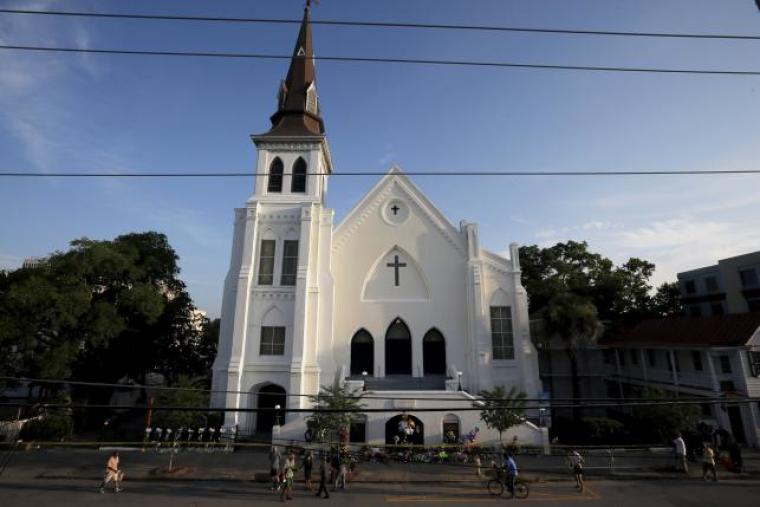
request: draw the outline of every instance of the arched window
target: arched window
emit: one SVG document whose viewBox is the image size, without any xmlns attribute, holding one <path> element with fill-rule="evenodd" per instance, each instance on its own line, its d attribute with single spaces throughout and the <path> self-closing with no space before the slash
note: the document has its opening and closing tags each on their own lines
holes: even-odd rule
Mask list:
<svg viewBox="0 0 760 507">
<path fill-rule="evenodd" d="M 351 341 L 351 361 L 350 368 L 352 376 L 362 376 L 365 371 L 369 376 L 373 376 L 374 366 L 374 341 L 370 333 L 361 328 L 353 337 Z"/>
<path fill-rule="evenodd" d="M 444 416 L 442 423 L 442 428 L 443 442 L 451 444 L 457 443 L 460 437 L 460 419 L 454 414 L 448 414 Z"/>
<path fill-rule="evenodd" d="M 270 167 L 269 175 L 268 180 L 268 186 L 267 191 L 271 193 L 278 193 L 282 192 L 283 173 L 284 169 L 283 163 L 281 159 L 278 157 L 275 158 Z"/>
<path fill-rule="evenodd" d="M 299 157 L 295 162 L 292 169 L 291 192 L 296 193 L 304 193 L 306 190 L 306 181 L 307 165 L 303 158 Z"/>
</svg>

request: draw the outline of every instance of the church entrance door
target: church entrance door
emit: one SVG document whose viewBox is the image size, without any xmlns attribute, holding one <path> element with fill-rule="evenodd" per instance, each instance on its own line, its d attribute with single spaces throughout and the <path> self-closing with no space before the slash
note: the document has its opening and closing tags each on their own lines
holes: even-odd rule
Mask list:
<svg viewBox="0 0 760 507">
<path fill-rule="evenodd" d="M 396 318 L 388 328 L 385 339 L 385 375 L 412 375 L 412 348 L 411 335 L 408 327 L 400 318 Z"/>
<path fill-rule="evenodd" d="M 423 369 L 425 375 L 445 375 L 446 371 L 446 350 L 444 337 L 437 329 L 432 329 L 426 333 L 423 339 Z"/>
<path fill-rule="evenodd" d="M 284 409 L 286 406 L 286 393 L 285 389 L 275 384 L 270 384 L 260 388 L 258 392 L 256 408 L 267 408 L 271 409 L 278 405 L 281 407 L 281 411 L 263 411 L 257 412 L 256 421 L 256 433 L 271 433 L 276 419 L 279 424 L 284 424 Z"/>
<path fill-rule="evenodd" d="M 350 372 L 352 376 L 362 376 L 364 372 L 373 377 L 374 365 L 374 342 L 370 333 L 361 328 L 353 337 L 351 341 L 351 353 Z"/>
<path fill-rule="evenodd" d="M 424 426 L 422 422 L 414 416 L 406 414 L 402 414 L 393 417 L 386 422 L 386 444 L 402 444 L 424 445 Z"/>
</svg>

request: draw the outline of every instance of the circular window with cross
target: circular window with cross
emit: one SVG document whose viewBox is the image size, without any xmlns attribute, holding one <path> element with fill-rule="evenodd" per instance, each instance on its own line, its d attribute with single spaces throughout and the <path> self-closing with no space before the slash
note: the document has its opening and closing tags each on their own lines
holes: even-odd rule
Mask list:
<svg viewBox="0 0 760 507">
<path fill-rule="evenodd" d="M 383 206 L 382 215 L 385 221 L 391 225 L 400 225 L 408 219 L 410 213 L 408 205 L 405 202 L 398 199 L 392 199 Z"/>
</svg>

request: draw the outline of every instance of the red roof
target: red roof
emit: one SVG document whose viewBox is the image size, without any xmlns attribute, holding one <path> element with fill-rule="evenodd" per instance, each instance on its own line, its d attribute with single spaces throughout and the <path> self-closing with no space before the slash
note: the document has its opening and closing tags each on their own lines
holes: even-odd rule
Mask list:
<svg viewBox="0 0 760 507">
<path fill-rule="evenodd" d="M 614 335 L 602 339 L 599 344 L 603 346 L 618 345 L 664 345 L 687 346 L 732 346 L 745 345 L 760 327 L 760 313 L 745 313 L 743 314 L 730 314 L 706 317 L 688 317 L 649 319 L 643 321 L 633 327 L 622 330 Z"/>
</svg>

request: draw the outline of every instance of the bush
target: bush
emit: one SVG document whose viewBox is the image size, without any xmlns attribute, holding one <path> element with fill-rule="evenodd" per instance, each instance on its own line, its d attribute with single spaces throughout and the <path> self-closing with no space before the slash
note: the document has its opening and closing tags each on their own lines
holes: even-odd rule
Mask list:
<svg viewBox="0 0 760 507">
<path fill-rule="evenodd" d="M 20 433 L 20 438 L 25 441 L 58 441 L 70 437 L 73 430 L 73 424 L 70 415 L 58 414 L 44 416 L 40 419 L 33 419 L 24 424 Z"/>
<path fill-rule="evenodd" d="M 603 417 L 590 417 L 582 419 L 581 430 L 584 436 L 588 439 L 588 443 L 595 444 L 606 444 L 621 443 L 624 438 L 624 425 L 619 421 L 614 419 Z"/>
</svg>

